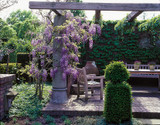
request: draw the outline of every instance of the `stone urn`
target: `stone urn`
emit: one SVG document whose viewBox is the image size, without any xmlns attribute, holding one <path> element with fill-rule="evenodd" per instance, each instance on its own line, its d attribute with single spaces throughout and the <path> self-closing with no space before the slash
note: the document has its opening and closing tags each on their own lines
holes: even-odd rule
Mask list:
<svg viewBox="0 0 160 125">
<path fill-rule="evenodd" d="M 138 70 L 140 65 L 136 64 L 134 64 L 134 69 L 137 70 Z"/>
<path fill-rule="evenodd" d="M 134 64 L 134 69 L 137 70 L 138 70 L 141 64 L 141 62 L 139 61 L 135 61 Z"/>
<path fill-rule="evenodd" d="M 148 63 L 150 70 L 154 70 L 155 68 L 156 63 L 153 61 L 152 61 Z"/>
<path fill-rule="evenodd" d="M 86 66 L 85 64 L 86 74 L 94 74 L 99 75 L 99 72 L 97 67 L 95 63 L 95 61 L 87 61 Z"/>
<path fill-rule="evenodd" d="M 154 70 L 155 69 L 155 65 L 149 65 L 150 70 Z"/>
</svg>

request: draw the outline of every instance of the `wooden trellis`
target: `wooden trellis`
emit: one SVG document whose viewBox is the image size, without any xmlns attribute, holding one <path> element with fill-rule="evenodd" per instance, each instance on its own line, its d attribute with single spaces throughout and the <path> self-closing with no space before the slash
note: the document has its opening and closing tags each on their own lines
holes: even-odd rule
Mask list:
<svg viewBox="0 0 160 125">
<path fill-rule="evenodd" d="M 56 10 L 95 10 L 96 12 L 96 19 L 99 19 L 100 17 L 100 11 L 132 11 L 128 16 L 128 21 L 132 21 L 139 15 L 144 11 L 160 11 L 160 3 L 147 3 L 143 4 L 139 3 L 86 3 L 68 2 L 29 2 L 29 5 L 30 9 L 46 9 L 55 10 L 53 11 L 57 13 L 55 14 L 61 14 Z"/>
</svg>

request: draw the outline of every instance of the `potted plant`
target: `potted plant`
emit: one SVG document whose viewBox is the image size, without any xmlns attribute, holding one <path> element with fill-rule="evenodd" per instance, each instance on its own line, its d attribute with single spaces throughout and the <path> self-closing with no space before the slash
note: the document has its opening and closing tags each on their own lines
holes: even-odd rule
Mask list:
<svg viewBox="0 0 160 125">
<path fill-rule="evenodd" d="M 155 66 L 156 63 L 153 61 L 152 61 L 148 63 L 150 70 L 154 70 Z"/>
<path fill-rule="evenodd" d="M 135 61 L 134 64 L 134 69 L 137 70 L 138 70 L 140 65 L 141 65 L 141 62 L 139 61 Z"/>
</svg>

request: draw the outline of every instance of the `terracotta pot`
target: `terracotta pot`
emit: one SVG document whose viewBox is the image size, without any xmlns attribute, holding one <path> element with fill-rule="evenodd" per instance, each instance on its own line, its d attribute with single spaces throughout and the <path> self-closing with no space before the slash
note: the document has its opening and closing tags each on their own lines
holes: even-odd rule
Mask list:
<svg viewBox="0 0 160 125">
<path fill-rule="evenodd" d="M 137 70 L 138 70 L 140 65 L 134 64 L 134 69 Z"/>
<path fill-rule="evenodd" d="M 85 66 L 86 70 L 86 74 L 94 74 L 99 75 L 99 72 L 97 67 L 95 63 L 95 61 L 87 61 L 86 65 Z"/>
</svg>

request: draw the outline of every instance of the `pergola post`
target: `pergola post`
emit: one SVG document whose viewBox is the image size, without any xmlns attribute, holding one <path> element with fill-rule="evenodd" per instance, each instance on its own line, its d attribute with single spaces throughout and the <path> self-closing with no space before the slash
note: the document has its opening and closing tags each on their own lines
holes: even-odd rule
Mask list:
<svg viewBox="0 0 160 125">
<path fill-rule="evenodd" d="M 100 10 L 96 10 L 95 13 L 95 23 L 98 24 L 100 20 L 100 13 L 101 11 Z"/>
<path fill-rule="evenodd" d="M 52 82 L 52 93 L 50 101 L 52 103 L 64 103 L 66 102 L 68 98 L 67 97 L 67 90 L 66 79 L 63 79 L 62 77 L 62 73 L 63 73 L 61 68 L 60 67 L 60 62 L 61 56 L 62 46 L 63 46 L 61 42 L 56 42 L 53 47 L 56 48 L 58 48 L 56 52 L 53 53 L 53 58 L 54 62 L 53 63 L 53 67 L 56 66 L 58 66 L 58 70 L 56 74 L 55 73 L 55 77 Z M 54 26 L 58 26 L 62 25 L 65 21 L 66 20 L 64 16 L 58 15 L 56 15 L 54 19 Z"/>
</svg>

